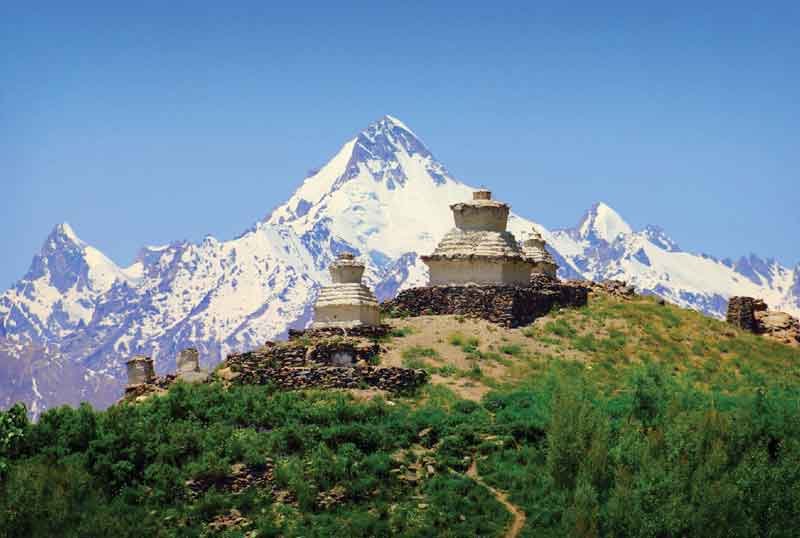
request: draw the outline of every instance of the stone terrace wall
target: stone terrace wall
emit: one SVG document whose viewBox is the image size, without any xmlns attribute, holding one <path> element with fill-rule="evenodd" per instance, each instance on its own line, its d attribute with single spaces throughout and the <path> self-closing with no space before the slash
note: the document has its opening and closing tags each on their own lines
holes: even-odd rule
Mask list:
<svg viewBox="0 0 800 538">
<path fill-rule="evenodd" d="M 381 305 L 383 312 L 389 315 L 460 315 L 481 318 L 506 327 L 513 328 L 530 324 L 537 318 L 546 315 L 554 306 L 577 307 L 586 305 L 588 293 L 586 287 L 563 284 L 555 280 L 540 279 L 527 286 L 436 286 L 404 290 L 395 299 L 385 302 Z"/>
<path fill-rule="evenodd" d="M 369 387 L 399 392 L 415 389 L 428 381 L 428 374 L 424 370 L 392 367 L 376 367 L 372 366 L 350 367 L 274 367 L 267 363 L 251 360 L 229 360 L 232 370 L 238 374 L 234 382 L 242 384 L 264 384 L 273 383 L 283 389 L 328 388 L 362 388 Z"/>
<path fill-rule="evenodd" d="M 273 367 L 320 367 L 331 366 L 333 357 L 339 354 L 349 355 L 354 362 L 363 361 L 369 362 L 382 351 L 378 343 L 354 339 L 334 337 L 320 340 L 312 339 L 307 340 L 296 339 L 285 342 L 269 342 L 257 350 L 240 353 L 235 353 L 228 355 L 226 362 L 231 365 L 246 362 L 254 362 L 268 364 Z"/>
<path fill-rule="evenodd" d="M 384 324 L 380 325 L 363 325 L 349 328 L 335 327 L 330 327 L 298 330 L 290 328 L 288 332 L 290 340 L 301 338 L 328 338 L 337 336 L 373 339 L 380 339 L 388 335 L 391 330 L 390 326 Z"/>
</svg>

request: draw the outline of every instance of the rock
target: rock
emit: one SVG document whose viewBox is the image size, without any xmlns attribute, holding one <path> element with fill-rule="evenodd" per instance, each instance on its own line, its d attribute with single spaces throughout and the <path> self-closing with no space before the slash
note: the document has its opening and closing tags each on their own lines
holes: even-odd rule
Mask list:
<svg viewBox="0 0 800 538">
<path fill-rule="evenodd" d="M 758 332 L 770 338 L 789 345 L 800 345 L 800 321 L 796 318 L 787 313 L 776 311 L 757 310 L 755 314 Z"/>
<path fill-rule="evenodd" d="M 327 491 L 318 493 L 317 498 L 317 505 L 323 510 L 328 510 L 343 502 L 346 496 L 346 491 L 343 486 L 338 485 Z"/>
<path fill-rule="evenodd" d="M 750 297 L 730 297 L 726 317 L 727 322 L 741 329 L 757 334 L 761 334 L 772 339 L 788 345 L 800 346 L 800 321 L 796 318 L 787 313 L 768 310 L 766 303 L 762 300 Z"/>
<path fill-rule="evenodd" d="M 227 514 L 222 514 L 217 516 L 208 524 L 208 528 L 213 531 L 220 532 L 229 529 L 244 527 L 252 524 L 252 521 L 242 515 L 236 508 L 230 510 Z"/>
</svg>

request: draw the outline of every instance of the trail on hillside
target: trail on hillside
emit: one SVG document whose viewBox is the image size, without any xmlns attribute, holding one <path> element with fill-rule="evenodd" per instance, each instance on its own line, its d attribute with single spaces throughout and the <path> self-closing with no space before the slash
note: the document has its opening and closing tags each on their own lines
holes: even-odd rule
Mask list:
<svg viewBox="0 0 800 538">
<path fill-rule="evenodd" d="M 490 491 L 493 495 L 513 516 L 513 522 L 505 534 L 505 538 L 517 538 L 519 534 L 524 526 L 526 519 L 525 513 L 518 507 L 510 502 L 507 494 L 496 489 L 489 485 L 482 479 L 478 473 L 477 464 L 477 458 L 473 458 L 472 463 L 466 474 L 477 483 Z"/>
</svg>

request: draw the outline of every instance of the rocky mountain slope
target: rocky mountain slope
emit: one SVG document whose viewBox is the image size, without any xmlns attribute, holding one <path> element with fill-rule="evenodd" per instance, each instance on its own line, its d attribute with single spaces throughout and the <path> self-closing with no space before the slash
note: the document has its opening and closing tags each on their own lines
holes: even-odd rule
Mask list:
<svg viewBox="0 0 800 538">
<path fill-rule="evenodd" d="M 67 224 L 56 226 L 26 275 L 0 297 L 0 363 L 5 373 L 0 378 L 1 405 L 20 399 L 37 411 L 82 397 L 104 406 L 120 393 L 126 357 L 140 353 L 154 356 L 158 372 L 173 370 L 175 353 L 186 346 L 198 347 L 206 364 L 214 364 L 231 351 L 250 348 L 309 322 L 310 306 L 320 285 L 328 282 L 327 265 L 344 249 L 363 256 L 368 265 L 365 278 L 381 300 L 394 295 L 398 290 L 424 283 L 428 275 L 417 254 L 429 252 L 452 225 L 448 204 L 468 198 L 473 188 L 453 178 L 409 127 L 387 115 L 348 141 L 329 162 L 305 180 L 292 197 L 240 236 L 227 242 L 208 237 L 198 244 L 183 242 L 142 249 L 132 267 L 120 268 L 99 251 L 81 240 Z M 731 294 L 763 297 L 772 308 L 800 314 L 800 266 L 793 269 L 753 256 L 735 262 L 684 252 L 657 226 L 634 231 L 612 208 L 598 202 L 574 228 L 552 231 L 518 215 L 512 215 L 509 228 L 523 241 L 535 225 L 549 243 L 565 278 L 626 279 L 643 292 L 658 294 L 675 303 L 720 317 Z M 39 388 L 45 379 L 62 380 L 43 393 Z M 75 375 L 61 375 L 62 368 L 69 368 Z"/>
</svg>

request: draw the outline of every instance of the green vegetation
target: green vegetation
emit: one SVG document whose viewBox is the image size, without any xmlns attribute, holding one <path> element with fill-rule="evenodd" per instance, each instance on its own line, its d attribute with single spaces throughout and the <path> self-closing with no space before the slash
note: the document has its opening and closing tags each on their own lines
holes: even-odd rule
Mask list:
<svg viewBox="0 0 800 538">
<path fill-rule="evenodd" d="M 406 326 L 407 327 L 393 328 L 389 334 L 393 337 L 404 337 L 414 332 L 412 327 Z"/>
<path fill-rule="evenodd" d="M 474 460 L 484 482 L 509 494 L 509 500 L 527 514 L 523 537 L 794 537 L 800 500 L 800 352 L 692 313 L 646 301 L 620 302 L 599 299 L 586 309 L 561 311 L 525 330 L 524 347 L 510 335 L 482 351 L 464 336 L 451 335 L 439 350 L 420 346 L 404 349 L 402 359 L 466 385 L 497 387 L 478 402 L 462 400 L 446 385 L 430 385 L 414 396 L 360 400 L 340 391 L 279 392 L 268 386 L 175 385 L 166 395 L 97 413 L 88 407 L 52 409 L 31 425 L 20 406 L 0 415 L 0 537 L 81 536 L 231 537 L 502 536 L 512 519 L 492 493 L 466 474 Z M 265 468 L 268 458 L 275 463 L 273 482 L 234 493 L 223 487 L 233 464 Z M 249 522 L 240 528 L 216 531 L 208 523 L 236 508 Z M 466 371 L 447 363 L 445 350 L 451 345 L 479 356 Z M 500 359 L 515 367 L 515 382 L 499 383 L 488 374 Z M 207 483 L 210 488 L 190 496 L 186 483 L 191 480 Z M 333 506 L 320 502 L 332 490 L 340 493 Z M 535 347 L 544 337 L 557 343 L 543 352 Z"/>
<path fill-rule="evenodd" d="M 524 350 L 521 345 L 515 344 L 504 344 L 499 349 L 501 353 L 517 357 L 522 355 Z"/>
<path fill-rule="evenodd" d="M 439 353 L 432 348 L 415 346 L 404 350 L 402 354 L 403 360 L 403 365 L 408 368 L 424 368 L 427 366 L 422 358 L 439 358 Z"/>
</svg>

